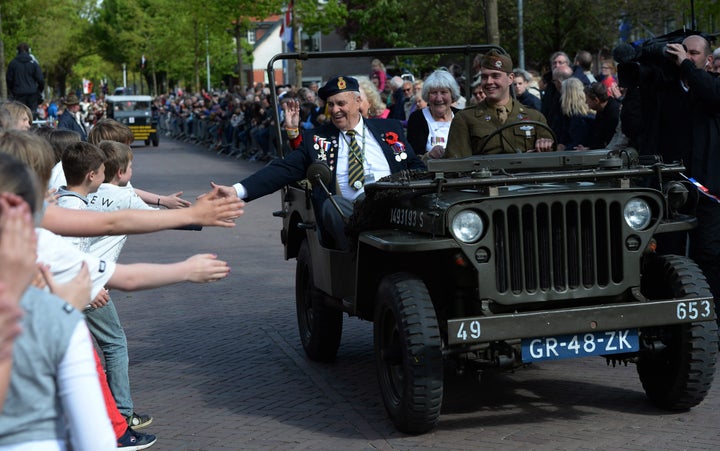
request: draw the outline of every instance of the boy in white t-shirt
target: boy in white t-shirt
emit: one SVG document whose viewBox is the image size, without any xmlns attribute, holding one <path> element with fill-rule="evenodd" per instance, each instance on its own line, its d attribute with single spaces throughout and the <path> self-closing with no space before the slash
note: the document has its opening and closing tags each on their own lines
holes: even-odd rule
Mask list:
<svg viewBox="0 0 720 451">
<path fill-rule="evenodd" d="M 88 325 L 105 357 L 107 376 L 110 388 L 120 412 L 127 418 L 130 425 L 135 428 L 148 426 L 153 420 L 152 416 L 135 413 L 129 381 L 129 356 L 126 336 L 112 299 L 108 296 L 106 305 L 94 305 L 85 311 Z M 113 141 L 100 141 L 99 148 L 104 157 L 105 181 L 88 198 L 88 209 L 105 212 L 127 209 L 154 209 L 141 200 L 129 184 L 132 174 L 132 151 L 128 145 Z M 89 253 L 101 259 L 116 262 L 128 235 L 113 235 L 90 238 Z"/>
<path fill-rule="evenodd" d="M 56 194 L 58 207 L 74 209 L 86 209 L 88 204 L 88 195 L 95 192 L 103 182 L 105 178 L 104 163 L 104 155 L 99 148 L 89 143 L 81 141 L 68 146 L 63 152 L 61 161 L 67 184 L 58 188 Z M 87 252 L 90 244 L 90 239 L 86 237 L 64 237 L 83 252 Z"/>
</svg>

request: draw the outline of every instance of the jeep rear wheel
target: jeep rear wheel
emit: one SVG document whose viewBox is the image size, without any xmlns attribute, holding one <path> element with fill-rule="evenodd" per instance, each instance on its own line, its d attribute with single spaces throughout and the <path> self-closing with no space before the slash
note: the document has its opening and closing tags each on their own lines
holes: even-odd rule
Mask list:
<svg viewBox="0 0 720 451">
<path fill-rule="evenodd" d="M 335 359 L 342 335 L 343 311 L 333 309 L 324 304 L 323 296 L 314 285 L 312 263 L 307 240 L 303 240 L 297 257 L 296 276 L 296 309 L 299 331 L 302 344 L 307 356 L 312 360 L 322 362 L 327 362 Z"/>
<path fill-rule="evenodd" d="M 714 376 L 718 345 L 717 325 L 715 321 L 705 321 L 643 330 L 642 334 L 660 345 L 659 349 L 641 351 L 637 368 L 644 390 L 651 401 L 660 408 L 671 410 L 686 410 L 702 402 L 710 389 Z M 670 255 L 650 257 L 643 267 L 642 292 L 648 299 L 659 299 L 703 297 L 711 296 L 705 277 L 694 262 L 684 257 Z"/>
<path fill-rule="evenodd" d="M 423 433 L 433 428 L 437 422 L 441 409 L 443 393 L 443 364 L 440 332 L 433 304 L 424 282 L 411 274 L 399 273 L 384 277 L 378 289 L 374 319 L 374 346 L 378 378 L 385 408 L 397 429 L 406 433 Z"/>
</svg>

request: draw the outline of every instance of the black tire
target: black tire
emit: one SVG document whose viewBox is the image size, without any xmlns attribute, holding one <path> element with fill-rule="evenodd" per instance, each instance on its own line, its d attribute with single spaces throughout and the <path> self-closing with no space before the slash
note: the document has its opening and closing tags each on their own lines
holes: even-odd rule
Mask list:
<svg viewBox="0 0 720 451">
<path fill-rule="evenodd" d="M 337 354 L 342 334 L 343 312 L 324 305 L 322 294 L 315 287 L 313 281 L 313 271 L 311 258 L 307 241 L 304 240 L 299 249 L 296 268 L 296 309 L 299 331 L 302 344 L 307 356 L 313 361 L 324 362 L 333 361 Z"/>
<path fill-rule="evenodd" d="M 378 289 L 374 318 L 374 345 L 378 379 L 385 407 L 396 428 L 403 433 L 417 434 L 429 431 L 436 425 L 440 414 L 443 396 L 443 363 L 440 332 L 436 315 L 429 293 L 423 281 L 412 274 L 399 273 L 384 277 Z"/>
<path fill-rule="evenodd" d="M 705 321 L 657 328 L 653 328 L 641 331 L 643 335 L 662 342 L 664 348 L 658 351 L 641 350 L 637 366 L 637 370 L 644 389 L 651 402 L 661 408 L 669 410 L 686 410 L 702 402 L 711 387 L 714 378 L 718 347 L 717 325 L 715 321 Z M 642 294 L 651 299 L 661 299 L 711 296 L 705 277 L 696 264 L 687 258 L 673 255 L 651 257 L 644 263 L 643 272 Z"/>
<path fill-rule="evenodd" d="M 152 143 L 153 147 L 158 147 L 159 143 L 159 138 L 157 134 L 158 133 L 153 133 L 150 138 Z"/>
</svg>

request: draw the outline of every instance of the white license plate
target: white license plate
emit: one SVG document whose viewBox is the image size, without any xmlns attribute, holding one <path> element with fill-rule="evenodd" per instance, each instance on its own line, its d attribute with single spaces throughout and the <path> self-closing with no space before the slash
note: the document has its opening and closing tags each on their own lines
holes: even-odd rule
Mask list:
<svg viewBox="0 0 720 451">
<path fill-rule="evenodd" d="M 622 353 L 634 352 L 639 350 L 639 342 L 637 329 L 627 329 L 622 330 L 599 332 L 591 332 L 578 334 L 526 339 L 522 339 L 522 362 L 535 362 L 545 360 L 556 360 L 581 357 Z"/>
</svg>

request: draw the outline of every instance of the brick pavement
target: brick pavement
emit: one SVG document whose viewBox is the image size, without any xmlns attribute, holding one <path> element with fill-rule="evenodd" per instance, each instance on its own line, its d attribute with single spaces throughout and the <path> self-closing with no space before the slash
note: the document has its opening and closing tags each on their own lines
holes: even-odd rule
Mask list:
<svg viewBox="0 0 720 451">
<path fill-rule="evenodd" d="M 113 296 L 127 331 L 130 349 L 133 392 L 137 410 L 156 417 L 148 430 L 160 437 L 153 450 L 217 451 L 226 450 L 309 450 L 436 449 L 447 450 L 492 449 L 584 450 L 599 449 L 717 449 L 719 434 L 717 424 L 720 395 L 717 384 L 703 404 L 687 413 L 669 413 L 653 408 L 645 399 L 634 366 L 611 368 L 600 358 L 536 364 L 511 373 L 487 374 L 481 382 L 448 374 L 442 415 L 436 430 L 421 436 L 407 436 L 397 432 L 386 417 L 375 379 L 372 349 L 372 324 L 346 317 L 339 357 L 334 364 L 319 364 L 306 360 L 297 335 L 294 304 L 294 261 L 284 261 L 279 235 L 281 221 L 270 214 L 281 206 L 277 193 L 250 203 L 235 229 L 206 229 L 201 232 L 169 231 L 130 238 L 120 261 L 176 261 L 197 252 L 215 252 L 230 262 L 233 270 L 229 279 L 209 285 L 181 284 L 161 289 Z M 263 165 L 230 159 L 196 146 L 164 140 L 158 148 L 135 148 L 134 186 L 166 194 L 183 188 L 189 199 L 206 190 L 211 181 L 230 185 Z"/>
</svg>

